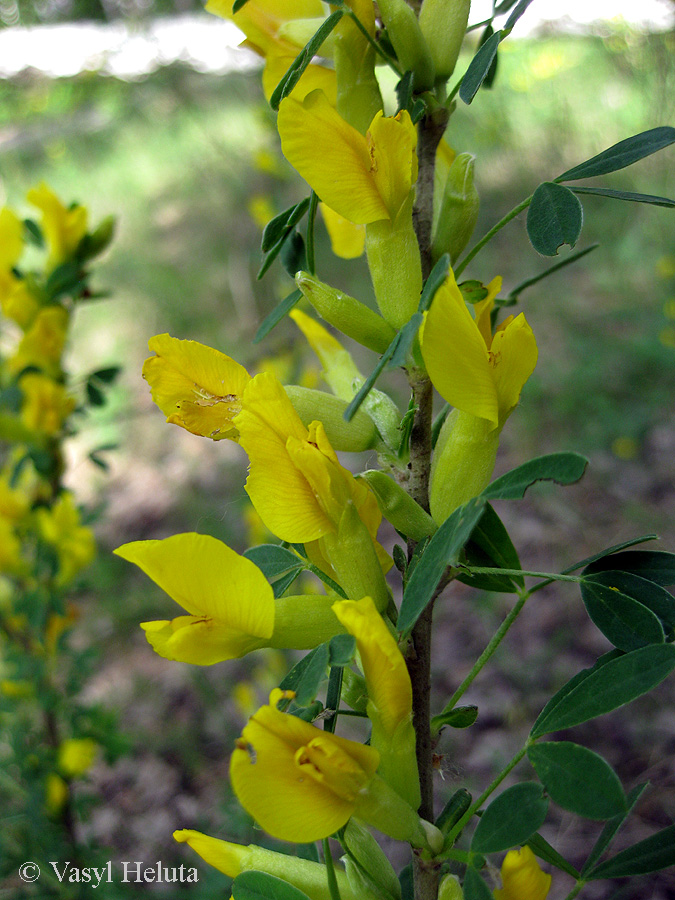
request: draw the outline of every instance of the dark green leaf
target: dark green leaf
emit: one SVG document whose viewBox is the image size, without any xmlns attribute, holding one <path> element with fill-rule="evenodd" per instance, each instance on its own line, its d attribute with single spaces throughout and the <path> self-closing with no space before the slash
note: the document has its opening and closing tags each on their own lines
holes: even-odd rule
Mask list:
<svg viewBox="0 0 675 900">
<path fill-rule="evenodd" d="M 416 125 L 425 114 L 427 111 L 427 105 L 422 97 L 417 97 L 413 104 L 410 112 L 412 124 Z"/>
<path fill-rule="evenodd" d="M 371 391 L 390 358 L 395 352 L 400 336 L 400 331 L 393 340 L 381 358 L 376 366 L 352 400 L 342 416 L 348 423 L 353 417 L 368 394 Z"/>
<path fill-rule="evenodd" d="M 582 869 L 581 876 L 586 879 L 587 874 L 594 866 L 612 841 L 645 790 L 649 783 L 645 782 L 633 788 L 626 797 L 626 809 L 620 814 L 609 820 L 605 825 Z"/>
<path fill-rule="evenodd" d="M 664 588 L 646 579 L 627 572 L 608 570 L 586 574 L 582 586 L 582 596 L 584 592 L 584 585 L 600 585 L 615 593 L 617 591 L 644 606 L 659 619 L 664 629 L 667 633 L 667 639 L 671 639 L 675 631 L 675 598 Z"/>
<path fill-rule="evenodd" d="M 623 593 L 616 586 L 589 579 L 581 583 L 581 595 L 589 617 L 610 642 L 620 650 L 629 651 L 651 644 L 663 643 L 665 639 L 664 631 L 658 618 L 653 612 L 636 599 Z"/>
<path fill-rule="evenodd" d="M 338 23 L 342 17 L 343 11 L 338 9 L 325 19 L 316 32 L 293 62 L 273 92 L 270 98 L 270 106 L 277 111 L 281 100 L 290 94 L 311 62 L 325 40 Z"/>
<path fill-rule="evenodd" d="M 568 181 L 606 174 L 626 167 L 666 147 L 675 142 L 675 128 L 667 126 L 661 126 L 631 137 L 620 142 L 588 160 L 568 170 L 558 177 L 555 181 Z"/>
<path fill-rule="evenodd" d="M 496 479 L 484 490 L 481 496 L 487 499 L 519 499 L 523 497 L 527 489 L 537 481 L 550 480 L 562 485 L 568 485 L 579 481 L 583 475 L 588 463 L 587 459 L 579 454 L 562 452 L 537 457 Z"/>
<path fill-rule="evenodd" d="M 403 868 L 399 874 L 399 880 L 401 887 L 401 894 L 402 900 L 414 900 L 414 888 L 413 879 L 412 864 L 409 863 Z"/>
<path fill-rule="evenodd" d="M 470 104 L 487 76 L 497 54 L 499 44 L 502 37 L 502 31 L 495 31 L 479 49 L 473 58 L 462 80 L 459 90 L 459 95 L 463 102 Z"/>
<path fill-rule="evenodd" d="M 105 394 L 95 385 L 91 381 L 87 381 L 86 388 L 87 399 L 90 405 L 98 407 L 104 406 L 106 402 Z"/>
<path fill-rule="evenodd" d="M 560 261 L 549 267 L 539 274 L 523 281 L 511 290 L 508 295 L 508 300 L 514 300 L 519 297 L 523 290 L 534 285 L 553 274 L 557 271 L 579 260 L 600 246 L 597 242 L 583 249 L 571 254 Z"/>
<path fill-rule="evenodd" d="M 586 876 L 587 880 L 628 877 L 651 873 L 675 865 L 675 825 L 671 825 L 600 864 Z"/>
<path fill-rule="evenodd" d="M 534 834 L 525 842 L 539 858 L 546 862 L 567 873 L 575 879 L 579 878 L 579 871 L 570 863 L 557 851 L 539 834 Z"/>
<path fill-rule="evenodd" d="M 664 551 L 628 551 L 606 556 L 589 564 L 584 574 L 611 569 L 633 573 L 647 580 L 666 587 L 675 585 L 675 554 Z"/>
<path fill-rule="evenodd" d="M 344 599 L 348 598 L 341 586 L 334 581 L 326 574 L 322 570 L 310 563 L 308 563 L 306 569 L 318 578 L 332 591 Z"/>
<path fill-rule="evenodd" d="M 107 461 L 101 457 L 94 451 L 90 451 L 88 455 L 89 460 L 105 472 L 108 472 L 110 467 Z"/>
<path fill-rule="evenodd" d="M 288 233 L 300 220 L 309 208 L 310 199 L 306 198 L 299 203 L 292 206 L 276 216 L 265 226 L 262 236 L 261 248 L 264 253 L 269 252 L 279 241 L 283 241 Z"/>
<path fill-rule="evenodd" d="M 350 634 L 339 634 L 330 639 L 328 646 L 329 650 L 329 666 L 343 667 L 349 665 L 354 657 L 356 646 L 356 642 L 354 636 Z"/>
<path fill-rule="evenodd" d="M 413 71 L 406 71 L 396 86 L 396 94 L 398 111 L 403 110 L 410 110 L 412 100 L 414 75 Z"/>
<path fill-rule="evenodd" d="M 472 304 L 482 301 L 489 294 L 487 289 L 479 280 L 468 280 L 457 285 L 465 302 Z"/>
<path fill-rule="evenodd" d="M 491 853 L 506 850 L 516 845 L 525 843 L 541 826 L 546 816 L 548 808 L 548 799 L 543 796 L 543 787 L 535 782 L 522 782 L 507 789 L 501 794 L 487 807 L 479 821 L 471 841 L 471 850 L 480 853 Z"/>
<path fill-rule="evenodd" d="M 299 301 L 302 296 L 301 291 L 296 289 L 277 305 L 265 319 L 258 329 L 253 339 L 254 344 L 259 342 L 282 320 Z"/>
<path fill-rule="evenodd" d="M 483 82 L 483 86 L 486 88 L 491 88 L 495 80 L 498 68 L 499 60 L 499 55 L 495 54 L 494 58 Z M 491 37 L 494 32 L 494 29 L 491 21 L 485 29 L 481 37 L 479 46 L 481 46 Z M 504 32 L 503 34 L 504 38 L 506 35 Z"/>
<path fill-rule="evenodd" d="M 279 688 L 284 691 L 295 691 L 303 676 L 306 669 L 312 665 L 313 660 L 323 644 L 319 647 L 315 648 L 300 659 L 286 675 L 279 684 Z"/>
<path fill-rule="evenodd" d="M 320 862 L 317 844 L 315 843 L 303 843 L 295 845 L 296 855 L 301 859 L 306 859 L 316 863 Z"/>
<path fill-rule="evenodd" d="M 595 554 L 580 561 L 565 569 L 562 574 L 567 574 L 585 566 L 591 568 L 591 564 L 605 557 L 624 549 L 644 542 L 658 539 L 658 535 L 650 534 L 638 537 L 604 549 Z M 608 568 L 618 568 L 612 565 Z"/>
<path fill-rule="evenodd" d="M 438 732 L 442 727 L 447 726 L 455 728 L 467 728 L 474 724 L 478 716 L 478 706 L 464 706 L 462 707 L 456 707 L 446 713 L 446 711 L 432 718 L 431 723 L 431 728 L 434 733 Z"/>
<path fill-rule="evenodd" d="M 498 567 L 509 569 L 521 569 L 521 564 L 516 550 L 503 523 L 491 505 L 487 503 L 482 517 L 472 534 L 466 546 L 466 566 Z M 458 576 L 459 580 L 478 589 L 495 592 L 516 593 L 517 589 L 514 585 L 524 586 L 523 576 L 475 575 L 468 573 Z"/>
<path fill-rule="evenodd" d="M 299 576 L 303 570 L 301 566 L 276 579 L 272 585 L 274 596 L 276 598 L 281 598 Z"/>
<path fill-rule="evenodd" d="M 528 236 L 532 245 L 537 252 L 545 256 L 556 256 L 561 246 L 567 244 L 573 248 L 581 233 L 583 222 L 583 211 L 580 201 L 570 189 L 553 182 L 546 182 L 539 185 L 533 195 L 528 209 L 526 225 Z"/>
<path fill-rule="evenodd" d="M 283 267 L 293 279 L 298 271 L 304 270 L 307 266 L 305 246 L 305 241 L 301 234 L 296 231 L 292 231 L 287 238 L 284 243 L 281 250 L 280 257 Z"/>
<path fill-rule="evenodd" d="M 469 867 L 467 869 L 463 886 L 463 892 L 464 900 L 494 900 L 493 894 L 490 890 L 485 882 L 475 869 Z"/>
<path fill-rule="evenodd" d="M 297 568 L 303 569 L 304 565 L 297 555 L 284 547 L 274 544 L 264 544 L 247 549 L 243 555 L 253 562 L 263 573 L 268 580 L 273 581 Z"/>
<path fill-rule="evenodd" d="M 71 260 L 56 267 L 50 275 L 46 284 L 46 290 L 51 299 L 56 299 L 63 295 L 78 293 L 81 289 L 83 285 L 82 280 L 82 273 L 79 265 Z"/>
<path fill-rule="evenodd" d="M 446 253 L 441 256 L 434 266 L 424 284 L 420 297 L 418 308 L 418 312 L 424 312 L 429 310 L 437 291 L 447 278 L 450 265 L 450 256 Z"/>
<path fill-rule="evenodd" d="M 616 657 L 608 654 L 609 660 L 605 662 L 603 657 L 592 669 L 582 671 L 557 693 L 544 708 L 533 726 L 531 736 L 536 739 L 548 733 L 572 727 L 616 709 L 653 689 L 675 668 L 675 646 L 668 644 L 647 646 Z"/>
<path fill-rule="evenodd" d="M 471 804 L 472 796 L 466 789 L 462 788 L 456 790 L 445 805 L 441 813 L 436 820 L 435 824 L 446 836 L 454 826 L 468 810 Z"/>
<path fill-rule="evenodd" d="M 232 13 L 235 14 L 249 1 L 247 0 L 234 0 L 232 8 Z"/>
<path fill-rule="evenodd" d="M 419 616 L 430 602 L 447 566 L 456 563 L 458 556 L 484 511 L 484 499 L 474 498 L 453 512 L 432 537 L 414 570 L 405 588 L 400 610 L 397 627 L 400 632 L 407 632 L 412 629 Z"/>
<path fill-rule="evenodd" d="M 529 6 L 532 0 L 520 0 L 511 13 L 503 27 L 504 33 L 510 32 L 516 23 L 522 16 Z"/>
<path fill-rule="evenodd" d="M 423 315 L 417 311 L 399 332 L 396 339 L 394 339 L 395 346 L 387 365 L 387 369 L 394 369 L 404 366 L 408 361 L 408 356 L 423 320 Z"/>
<path fill-rule="evenodd" d="M 45 246 L 44 236 L 40 227 L 34 220 L 28 218 L 24 220 L 24 225 L 27 241 L 42 250 Z"/>
<path fill-rule="evenodd" d="M 233 900 L 309 900 L 308 896 L 297 888 L 277 877 L 259 871 L 245 871 L 236 877 L 231 887 Z"/>
<path fill-rule="evenodd" d="M 296 694 L 295 701 L 298 706 L 307 706 L 315 699 L 320 687 L 321 683 L 325 678 L 329 662 L 329 652 L 328 645 L 324 643 L 318 646 L 315 653 L 302 673 L 295 689 Z"/>
<path fill-rule="evenodd" d="M 577 187 L 575 186 L 570 189 L 576 194 L 588 194 L 595 195 L 632 202 L 637 202 L 671 208 L 675 208 L 675 200 L 663 197 L 632 192 L 592 187 Z"/>
<path fill-rule="evenodd" d="M 623 788 L 615 772 L 603 758 L 589 749 L 571 742 L 543 742 L 529 748 L 528 757 L 551 799 L 560 806 L 586 818 L 597 820 L 605 820 L 625 813 L 626 803 Z"/>
<path fill-rule="evenodd" d="M 97 370 L 91 373 L 90 378 L 93 378 L 103 382 L 106 384 L 110 384 L 116 380 L 121 370 L 121 366 L 112 366 L 103 369 Z"/>
</svg>

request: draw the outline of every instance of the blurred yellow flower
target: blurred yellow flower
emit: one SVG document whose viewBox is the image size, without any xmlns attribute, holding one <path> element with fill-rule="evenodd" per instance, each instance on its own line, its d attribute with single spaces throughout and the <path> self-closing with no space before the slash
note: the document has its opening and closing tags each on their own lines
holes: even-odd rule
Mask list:
<svg viewBox="0 0 675 900">
<path fill-rule="evenodd" d="M 177 339 L 163 333 L 150 339 L 148 348 L 157 355 L 146 360 L 143 367 L 143 376 L 149 383 L 153 399 L 165 415 L 168 423 L 179 425 L 192 433 L 217 440 L 228 438 L 236 441 L 239 435 L 232 421 L 241 408 L 241 398 L 250 377 L 246 369 L 227 355 L 198 342 Z"/>
<path fill-rule="evenodd" d="M 21 410 L 21 419 L 25 426 L 35 432 L 51 437 L 56 436 L 61 430 L 65 421 L 75 408 L 76 402 L 74 398 L 69 395 L 64 385 L 53 380 L 45 375 L 30 372 L 19 378 L 19 385 L 23 395 L 23 402 Z"/>
<path fill-rule="evenodd" d="M 60 771 L 66 778 L 78 778 L 85 774 L 92 766 L 99 749 L 99 745 L 95 740 L 87 738 L 69 739 L 62 742 L 58 750 L 57 764 Z"/>
<path fill-rule="evenodd" d="M 64 206 L 55 193 L 43 182 L 36 188 L 31 189 L 27 195 L 28 201 L 42 211 L 41 226 L 50 252 L 48 266 L 52 268 L 73 257 L 82 239 L 87 231 L 88 216 L 87 209 L 76 204 L 68 208 Z"/>
<path fill-rule="evenodd" d="M 527 845 L 517 850 L 510 850 L 506 855 L 501 868 L 501 874 L 503 887 L 494 891 L 495 900 L 545 900 L 550 890 L 552 877 L 542 871 L 532 851 Z"/>
<path fill-rule="evenodd" d="M 67 801 L 69 793 L 68 786 L 62 777 L 53 772 L 48 774 L 45 786 L 45 805 L 48 813 L 53 816 L 57 816 L 61 811 Z"/>
<path fill-rule="evenodd" d="M 257 226 L 262 230 L 276 214 L 276 211 L 269 195 L 263 194 L 256 194 L 251 196 L 247 204 L 249 214 Z"/>
<path fill-rule="evenodd" d="M 0 271 L 13 268 L 22 254 L 24 245 L 23 236 L 23 224 L 17 215 L 10 208 L 4 207 L 0 211 Z"/>
<path fill-rule="evenodd" d="M 8 368 L 13 373 L 18 373 L 28 366 L 34 366 L 44 373 L 57 378 L 61 372 L 61 360 L 66 340 L 69 322 L 69 314 L 62 306 L 53 305 L 41 309 L 34 317 L 22 338 L 15 353 L 8 361 Z"/>
<path fill-rule="evenodd" d="M 64 490 L 50 509 L 42 507 L 35 511 L 40 532 L 45 541 L 56 549 L 59 562 L 59 570 L 56 580 L 57 585 L 63 586 L 71 582 L 77 573 L 88 565 L 94 558 L 96 551 L 95 539 L 91 530 L 81 524 L 81 519 L 72 494 Z"/>
</svg>

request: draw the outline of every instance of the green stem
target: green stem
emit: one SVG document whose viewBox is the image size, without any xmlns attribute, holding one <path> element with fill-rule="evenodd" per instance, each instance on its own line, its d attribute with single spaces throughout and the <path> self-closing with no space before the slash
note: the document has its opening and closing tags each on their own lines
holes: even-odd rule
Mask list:
<svg viewBox="0 0 675 900">
<path fill-rule="evenodd" d="M 323 838 L 322 843 L 328 886 L 331 900 L 341 900 L 341 898 L 338 886 L 328 838 Z"/>
<path fill-rule="evenodd" d="M 316 215 L 319 199 L 316 193 L 313 190 L 310 195 L 310 202 L 308 210 L 308 217 L 306 239 L 306 255 L 308 271 L 313 275 L 316 275 L 314 230 Z"/>
<path fill-rule="evenodd" d="M 548 583 L 555 581 L 563 581 L 576 583 L 580 583 L 584 581 L 583 577 L 561 574 L 524 570 L 508 569 L 496 567 L 466 566 L 462 568 L 471 574 L 489 574 L 515 576 L 524 576 L 546 578 Z M 537 589 L 541 586 L 537 585 Z"/>
<path fill-rule="evenodd" d="M 521 596 L 490 641 L 466 677 L 455 692 L 441 714 L 450 712 L 494 653 L 525 604 L 531 593 L 527 592 Z"/>
<path fill-rule="evenodd" d="M 458 277 L 478 253 L 492 238 L 496 234 L 507 224 L 529 206 L 533 195 L 531 195 L 513 209 L 505 216 L 475 245 L 458 265 L 454 269 L 455 276 Z"/>
<path fill-rule="evenodd" d="M 446 844 L 451 845 L 453 840 L 457 837 L 464 827 L 496 789 L 525 756 L 529 747 L 535 742 L 529 738 L 525 744 L 491 783 L 476 801 L 474 802 L 447 835 Z"/>
<path fill-rule="evenodd" d="M 331 711 L 331 715 L 324 719 L 324 730 L 334 733 L 337 723 L 337 710 L 339 709 L 342 687 L 344 669 L 341 667 L 333 666 L 330 670 L 329 680 L 326 697 L 326 706 L 327 710 Z"/>
<path fill-rule="evenodd" d="M 573 898 L 577 897 L 587 882 L 581 880 L 576 882 L 576 883 L 572 889 L 566 897 L 565 900 L 573 900 Z"/>
</svg>

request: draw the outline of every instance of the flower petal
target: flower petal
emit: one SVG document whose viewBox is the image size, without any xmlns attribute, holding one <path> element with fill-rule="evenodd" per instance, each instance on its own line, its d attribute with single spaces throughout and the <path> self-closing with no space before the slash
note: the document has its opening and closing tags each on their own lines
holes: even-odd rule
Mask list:
<svg viewBox="0 0 675 900">
<path fill-rule="evenodd" d="M 415 151 L 417 140 L 416 130 L 407 111 L 403 110 L 393 117 L 384 117 L 382 112 L 378 113 L 372 121 L 366 136 L 372 161 L 371 165 L 372 177 L 379 193 L 388 211 L 388 217 L 393 221 L 410 194 L 411 189 L 417 178 L 417 157 Z"/>
<path fill-rule="evenodd" d="M 337 256 L 344 259 L 354 259 L 359 257 L 363 254 L 365 247 L 365 231 L 363 225 L 355 225 L 321 201 L 320 207 L 324 221 L 330 239 L 332 252 Z"/>
<path fill-rule="evenodd" d="M 522 312 L 504 328 L 497 331 L 492 342 L 491 352 L 494 363 L 494 378 L 498 396 L 500 426 L 504 423 L 517 404 L 523 387 L 535 368 L 538 355 L 536 341 L 532 330 Z"/>
<path fill-rule="evenodd" d="M 158 655 L 170 660 L 199 665 L 210 665 L 227 660 L 239 658 L 247 653 L 266 645 L 266 639 L 255 636 L 241 630 L 208 617 L 182 616 L 169 621 L 165 620 L 140 623 L 148 641 Z"/>
</svg>

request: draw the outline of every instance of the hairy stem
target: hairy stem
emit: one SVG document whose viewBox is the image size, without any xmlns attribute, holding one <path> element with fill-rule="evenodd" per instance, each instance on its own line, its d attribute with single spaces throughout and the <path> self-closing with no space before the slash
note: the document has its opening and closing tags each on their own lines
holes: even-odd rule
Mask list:
<svg viewBox="0 0 675 900">
<path fill-rule="evenodd" d="M 413 218 L 415 230 L 420 250 L 423 280 L 427 278 L 433 266 L 432 250 L 433 204 L 434 176 L 436 151 L 446 129 L 450 112 L 444 107 L 439 107 L 430 114 L 422 118 L 418 125 L 418 141 L 417 150 L 419 170 L 416 186 L 416 197 Z"/>
</svg>

